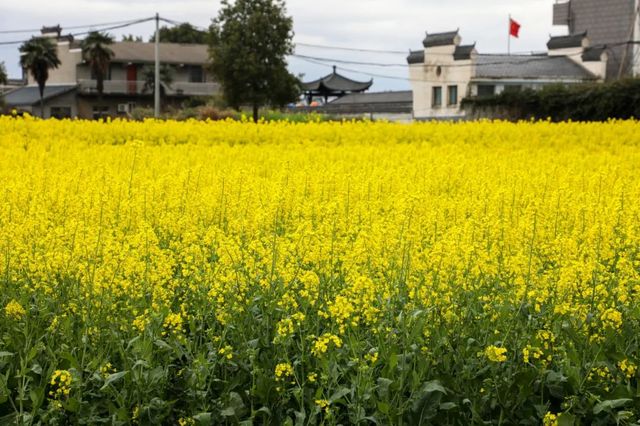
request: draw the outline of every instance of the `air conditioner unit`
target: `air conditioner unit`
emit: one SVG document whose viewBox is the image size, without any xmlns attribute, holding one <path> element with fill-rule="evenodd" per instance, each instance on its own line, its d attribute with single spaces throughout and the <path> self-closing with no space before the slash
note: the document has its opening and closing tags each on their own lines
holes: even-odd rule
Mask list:
<svg viewBox="0 0 640 426">
<path fill-rule="evenodd" d="M 117 109 L 118 113 L 125 113 L 129 112 L 129 105 L 125 103 L 126 104 L 118 104 Z"/>
</svg>

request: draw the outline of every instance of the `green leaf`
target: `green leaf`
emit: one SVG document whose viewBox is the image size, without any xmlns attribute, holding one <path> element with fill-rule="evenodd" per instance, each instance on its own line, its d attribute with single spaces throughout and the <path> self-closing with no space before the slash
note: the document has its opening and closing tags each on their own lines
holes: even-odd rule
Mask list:
<svg viewBox="0 0 640 426">
<path fill-rule="evenodd" d="M 31 370 L 33 372 L 38 375 L 41 375 L 42 373 L 42 367 L 37 363 L 36 363 L 32 365 Z"/>
<path fill-rule="evenodd" d="M 379 396 L 384 398 L 388 395 L 390 386 L 393 382 L 393 380 L 387 378 L 381 377 L 377 379 L 377 392 Z"/>
<path fill-rule="evenodd" d="M 107 387 L 123 377 L 127 374 L 128 374 L 128 371 L 122 371 L 120 372 L 114 373 L 109 375 L 105 380 L 105 381 L 104 385 L 99 390 L 103 390 L 107 388 Z"/>
<path fill-rule="evenodd" d="M 422 392 L 425 394 L 429 394 L 434 392 L 438 392 L 446 395 L 447 394 L 446 390 L 441 384 L 438 380 L 434 380 L 425 383 L 422 388 Z"/>
<path fill-rule="evenodd" d="M 30 392 L 30 398 L 32 403 L 34 407 L 39 407 L 42 403 L 44 399 L 44 388 L 40 388 L 36 389 L 32 389 Z"/>
<path fill-rule="evenodd" d="M 439 410 L 447 411 L 457 407 L 457 404 L 456 404 L 452 402 L 449 402 L 445 403 L 441 403 L 439 408 L 441 409 Z"/>
<path fill-rule="evenodd" d="M 632 399 L 625 398 L 623 399 L 609 400 L 603 401 L 595 405 L 593 411 L 596 415 L 604 411 L 608 412 L 616 408 L 624 406 L 633 401 Z"/>
<path fill-rule="evenodd" d="M 229 392 L 229 405 L 222 410 L 221 414 L 226 417 L 239 417 L 244 409 L 245 405 L 244 402 L 239 394 L 235 392 Z"/>
<path fill-rule="evenodd" d="M 235 409 L 232 407 L 227 407 L 221 411 L 221 415 L 225 417 L 234 417 L 236 414 Z"/>
<path fill-rule="evenodd" d="M 329 400 L 332 404 L 333 403 L 339 400 L 345 396 L 351 393 L 351 389 L 344 387 L 342 387 L 332 394 Z"/>
<path fill-rule="evenodd" d="M 268 417 L 271 417 L 271 412 L 269 408 L 265 406 L 264 406 L 257 410 L 256 411 L 254 417 L 260 414 L 263 414 Z"/>
<path fill-rule="evenodd" d="M 159 348 L 171 350 L 172 348 L 170 345 L 163 340 L 159 339 L 158 339 L 154 341 L 154 344 Z"/>
<path fill-rule="evenodd" d="M 573 426 L 575 425 L 576 417 L 568 413 L 563 413 L 558 416 L 558 426 Z"/>
<path fill-rule="evenodd" d="M 10 352 L 4 351 L 0 351 L 0 358 L 5 357 L 13 356 L 15 354 Z"/>
<path fill-rule="evenodd" d="M 380 401 L 379 401 L 377 405 L 378 410 L 383 414 L 387 415 L 389 413 L 390 409 L 390 405 L 387 403 Z"/>
</svg>

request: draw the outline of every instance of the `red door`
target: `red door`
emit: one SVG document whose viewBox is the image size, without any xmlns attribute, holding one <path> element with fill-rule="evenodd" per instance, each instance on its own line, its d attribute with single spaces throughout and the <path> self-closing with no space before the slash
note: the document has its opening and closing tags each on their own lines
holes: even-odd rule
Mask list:
<svg viewBox="0 0 640 426">
<path fill-rule="evenodd" d="M 127 65 L 127 88 L 129 94 L 136 94 L 137 92 L 137 70 L 136 65 L 132 64 L 128 64 L 130 65 Z"/>
</svg>

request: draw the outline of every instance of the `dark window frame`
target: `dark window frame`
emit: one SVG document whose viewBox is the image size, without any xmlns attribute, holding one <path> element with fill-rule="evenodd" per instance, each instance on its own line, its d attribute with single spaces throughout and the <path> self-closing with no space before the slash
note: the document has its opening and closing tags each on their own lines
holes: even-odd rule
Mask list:
<svg viewBox="0 0 640 426">
<path fill-rule="evenodd" d="M 442 106 L 442 86 L 433 86 L 432 89 L 432 107 L 437 108 Z"/>
<path fill-rule="evenodd" d="M 447 102 L 448 106 L 454 106 L 458 105 L 458 86 L 456 85 L 449 85 L 447 88 Z"/>
</svg>

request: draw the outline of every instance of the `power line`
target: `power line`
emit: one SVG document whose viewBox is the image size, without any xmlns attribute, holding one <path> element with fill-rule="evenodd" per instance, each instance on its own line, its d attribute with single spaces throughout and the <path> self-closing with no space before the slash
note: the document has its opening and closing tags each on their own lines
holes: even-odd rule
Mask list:
<svg viewBox="0 0 640 426">
<path fill-rule="evenodd" d="M 132 21 L 125 21 L 125 23 L 104 28 L 102 28 L 98 31 L 106 31 L 123 28 L 142 23 L 150 21 L 155 19 L 155 17 L 146 18 Z M 0 42 L 0 45 L 8 45 L 21 44 L 29 41 L 27 38 L 26 40 L 22 40 L 6 41 Z M 72 33 L 68 34 L 74 37 L 76 36 L 85 35 L 97 30 L 92 30 L 80 32 Z"/>
<path fill-rule="evenodd" d="M 80 29 L 87 28 L 91 28 L 107 26 L 118 25 L 128 23 L 132 20 L 127 20 L 125 21 L 119 21 L 103 23 L 90 24 L 74 26 L 65 26 L 61 28 L 68 30 Z M 30 29 L 8 30 L 0 30 L 0 34 L 9 34 L 30 33 L 42 31 L 42 27 L 38 29 Z"/>
<path fill-rule="evenodd" d="M 338 46 L 334 46 L 315 44 L 295 42 L 296 46 L 300 46 L 320 49 L 333 50 L 347 51 L 354 52 L 377 53 L 388 54 L 400 54 L 405 55 L 409 52 L 405 51 L 395 50 L 383 50 L 363 48 L 355 48 Z"/>
<path fill-rule="evenodd" d="M 431 66 L 445 68 L 480 67 L 500 65 L 520 65 L 547 60 L 556 57 L 545 55 L 536 55 L 529 57 L 523 57 L 523 55 L 503 55 L 505 56 L 505 60 L 499 60 L 481 63 L 463 64 L 425 64 Z M 357 61 L 334 58 L 310 56 L 296 53 L 293 56 L 303 60 L 312 61 L 324 65 L 323 62 L 337 63 L 340 64 L 383 67 L 410 67 L 410 64 Z M 622 45 L 637 44 L 633 41 L 629 41 L 599 46 L 593 46 L 592 48 L 609 50 L 610 48 Z M 582 56 L 584 52 L 578 52 L 571 54 L 557 56 L 558 58 L 563 57 L 573 57 Z M 503 56 L 498 54 L 490 56 Z M 445 55 L 450 58 L 453 55 Z M 362 74 L 373 75 L 369 73 Z M 418 65 L 426 65 L 424 64 L 415 64 Z"/>
</svg>

